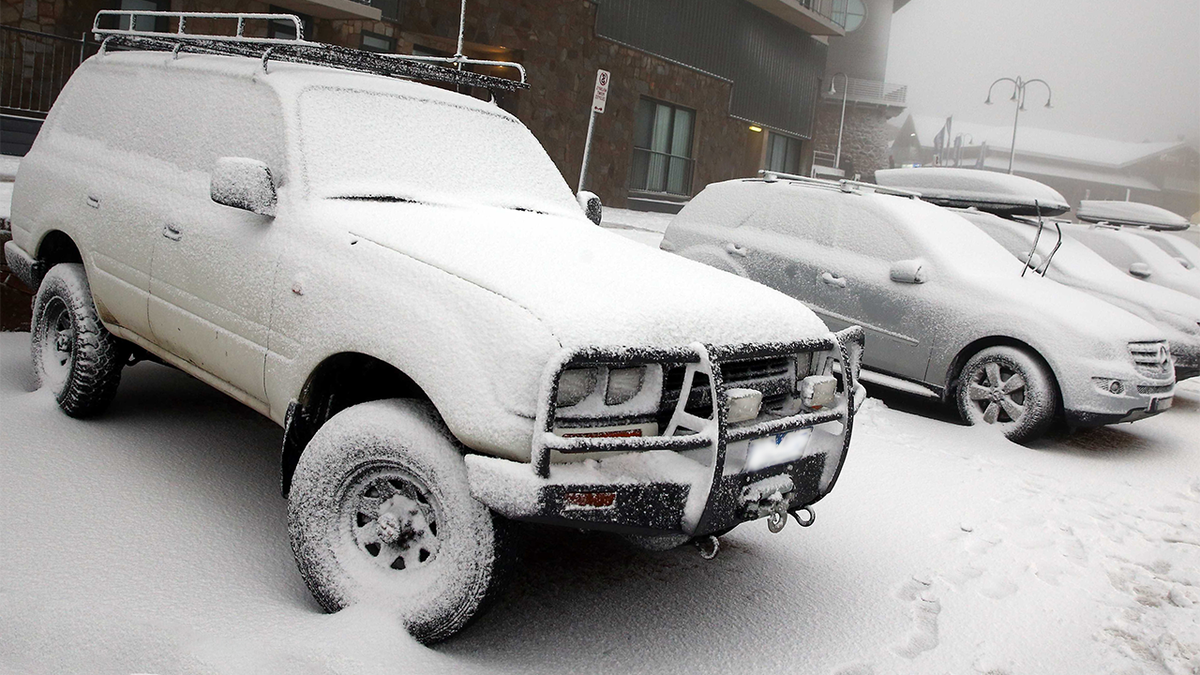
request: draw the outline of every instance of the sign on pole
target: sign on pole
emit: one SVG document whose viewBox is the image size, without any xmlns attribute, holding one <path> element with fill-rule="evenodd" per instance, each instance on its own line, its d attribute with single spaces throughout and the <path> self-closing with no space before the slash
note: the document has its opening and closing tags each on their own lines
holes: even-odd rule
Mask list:
<svg viewBox="0 0 1200 675">
<path fill-rule="evenodd" d="M 598 68 L 589 120 L 577 190 L 582 191 L 584 187 L 596 115 L 604 113 L 610 82 L 610 72 Z"/>
<path fill-rule="evenodd" d="M 610 76 L 609 72 L 601 69 L 597 71 L 596 81 L 594 91 L 592 107 L 592 112 L 604 114 L 606 101 L 608 93 Z"/>
</svg>

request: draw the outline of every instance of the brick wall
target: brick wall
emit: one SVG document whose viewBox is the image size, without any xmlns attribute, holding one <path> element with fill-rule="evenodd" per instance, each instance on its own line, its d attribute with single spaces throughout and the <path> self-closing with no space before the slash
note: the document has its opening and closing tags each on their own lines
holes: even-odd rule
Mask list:
<svg viewBox="0 0 1200 675">
<path fill-rule="evenodd" d="M 861 174 L 862 180 L 874 181 L 874 171 L 889 167 L 889 144 L 895 136 L 896 130 L 887 124 L 888 119 L 900 113 L 901 109 L 847 102 L 842 139 L 841 163 L 847 178 L 853 178 L 855 173 Z M 841 100 L 823 99 L 817 110 L 814 137 L 814 146 L 817 151 L 835 153 L 837 148 L 839 124 L 841 112 Z"/>
</svg>

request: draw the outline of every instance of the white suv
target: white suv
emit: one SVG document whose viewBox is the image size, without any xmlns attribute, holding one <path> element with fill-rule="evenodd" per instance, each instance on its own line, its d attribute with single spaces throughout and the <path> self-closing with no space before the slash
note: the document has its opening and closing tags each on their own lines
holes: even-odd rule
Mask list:
<svg viewBox="0 0 1200 675">
<path fill-rule="evenodd" d="M 69 415 L 97 414 L 113 396 L 125 362 L 153 357 L 198 377 L 285 427 L 282 469 L 293 549 L 305 582 L 329 611 L 364 600 L 396 609 L 419 640 L 438 641 L 463 627 L 494 585 L 506 518 L 613 531 L 655 548 L 695 541 L 714 555 L 717 535 L 761 517 L 777 531 L 789 516 L 811 525 L 811 506 L 832 489 L 844 461 L 860 387 L 855 381 L 863 333 L 854 326 L 834 335 L 804 305 L 764 286 L 626 241 L 591 224 L 543 149 L 516 117 L 478 99 L 410 81 L 277 60 L 293 53 L 315 61 L 329 46 L 220 43 L 222 49 L 274 48 L 262 58 L 187 53 L 217 44 L 197 41 L 178 51 L 105 52 L 83 62 L 61 94 L 16 179 L 8 259 L 37 293 L 32 348 L 36 372 Z M 171 50 L 169 39 L 116 36 L 123 46 Z M 389 67 L 387 58 L 363 55 L 352 63 Z"/>
</svg>

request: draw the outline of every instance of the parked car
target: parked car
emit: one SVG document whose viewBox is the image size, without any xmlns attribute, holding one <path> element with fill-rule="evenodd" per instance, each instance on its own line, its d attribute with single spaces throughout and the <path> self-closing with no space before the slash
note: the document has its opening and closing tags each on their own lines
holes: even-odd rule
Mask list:
<svg viewBox="0 0 1200 675">
<path fill-rule="evenodd" d="M 460 631 L 495 587 L 508 518 L 623 534 L 654 548 L 696 541 L 715 556 L 718 534 L 761 517 L 777 532 L 790 516 L 811 525 L 813 505 L 833 488 L 846 456 L 855 408 L 865 395 L 856 377 L 863 332 L 854 326 L 834 334 L 800 303 L 777 292 L 626 240 L 591 224 L 550 159 L 521 121 L 494 105 L 463 94 L 353 69 L 474 86 L 503 86 L 497 78 L 303 42 L 204 41 L 154 34 L 111 38 L 108 46 L 166 51 L 103 51 L 79 66 L 56 102 L 16 178 L 8 259 L 36 293 L 32 346 L 35 372 L 69 416 L 96 415 L 112 400 L 128 359 L 155 357 L 204 381 L 284 426 L 282 472 L 292 546 L 304 581 L 325 609 L 370 602 L 397 611 L 418 640 L 435 641 Z M 213 43 L 234 56 L 190 54 Z M 344 64 L 345 69 L 289 62 Z"/>
<path fill-rule="evenodd" d="M 1039 220 L 1029 217 L 1039 212 L 1044 215 L 1062 212 L 1067 203 L 1057 191 L 1032 179 L 984 171 L 952 168 L 887 169 L 877 172 L 877 180 L 884 185 L 919 190 L 923 200 L 954 208 L 955 212 L 975 225 L 1020 260 L 1029 263 L 1034 272 L 1091 295 L 1123 309 L 1154 325 L 1168 338 L 1176 379 L 1181 380 L 1200 374 L 1200 300 L 1164 287 L 1144 283 L 1129 276 L 1069 235 L 1058 236 L 1059 228 L 1068 221 L 1045 220 L 1039 232 Z"/>
<path fill-rule="evenodd" d="M 1187 230 L 1190 224 L 1186 218 L 1170 211 L 1153 205 L 1127 201 L 1103 200 L 1082 200 L 1076 214 L 1080 221 L 1092 223 L 1106 223 L 1119 226 L 1139 226 L 1161 231 L 1180 231 Z"/>
<path fill-rule="evenodd" d="M 1147 239 L 1176 259 L 1185 269 L 1194 270 L 1200 269 L 1200 248 L 1191 242 L 1175 234 L 1142 228 L 1126 228 L 1126 230 Z"/>
<path fill-rule="evenodd" d="M 1116 226 L 1104 224 L 1083 224 L 1072 223 L 1063 225 L 1063 231 L 1071 236 L 1132 277 L 1148 283 L 1172 289 L 1200 299 L 1200 270 L 1187 269 L 1172 256 L 1154 243 L 1145 238 Z"/>
<path fill-rule="evenodd" d="M 867 334 L 862 380 L 954 400 L 965 422 L 994 425 L 1015 442 L 1031 441 L 1046 431 L 1060 410 L 1071 427 L 1137 420 L 1171 406 L 1174 380 L 1167 343 L 1162 332 L 1127 312 L 1037 275 L 1021 275 L 1022 265 L 992 239 L 958 215 L 905 194 L 845 181 L 838 183 L 768 173 L 763 177 L 710 184 L 673 219 L 661 245 L 663 249 L 769 285 L 805 302 L 830 326 L 861 324 Z"/>
</svg>

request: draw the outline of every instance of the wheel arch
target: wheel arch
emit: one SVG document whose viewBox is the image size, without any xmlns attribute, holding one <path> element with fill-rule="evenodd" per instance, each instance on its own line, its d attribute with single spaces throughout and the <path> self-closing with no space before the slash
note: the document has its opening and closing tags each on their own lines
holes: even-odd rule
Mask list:
<svg viewBox="0 0 1200 675">
<path fill-rule="evenodd" d="M 310 373 L 297 398 L 289 403 L 285 419 L 283 449 L 281 460 L 281 494 L 287 498 L 295 469 L 304 448 L 324 423 L 346 408 L 370 401 L 391 398 L 400 398 L 432 401 L 425 391 L 406 373 L 384 360 L 361 352 L 340 352 L 326 357 Z"/>
<path fill-rule="evenodd" d="M 994 335 L 977 339 L 961 348 L 951 361 L 947 371 L 946 381 L 947 385 L 943 391 L 943 398 L 948 401 L 953 399 L 958 386 L 958 379 L 964 366 L 971 357 L 986 348 L 997 346 L 1008 346 L 1026 351 L 1046 368 L 1058 393 L 1058 409 L 1056 413 L 1061 414 L 1063 405 L 1062 389 L 1058 376 L 1053 367 L 1040 351 L 1025 341 L 1010 336 Z"/>
<path fill-rule="evenodd" d="M 83 259 L 79 248 L 71 236 L 60 230 L 50 230 L 39 242 L 35 256 L 44 266 L 46 270 L 56 264 L 67 262 L 83 263 Z"/>
</svg>

